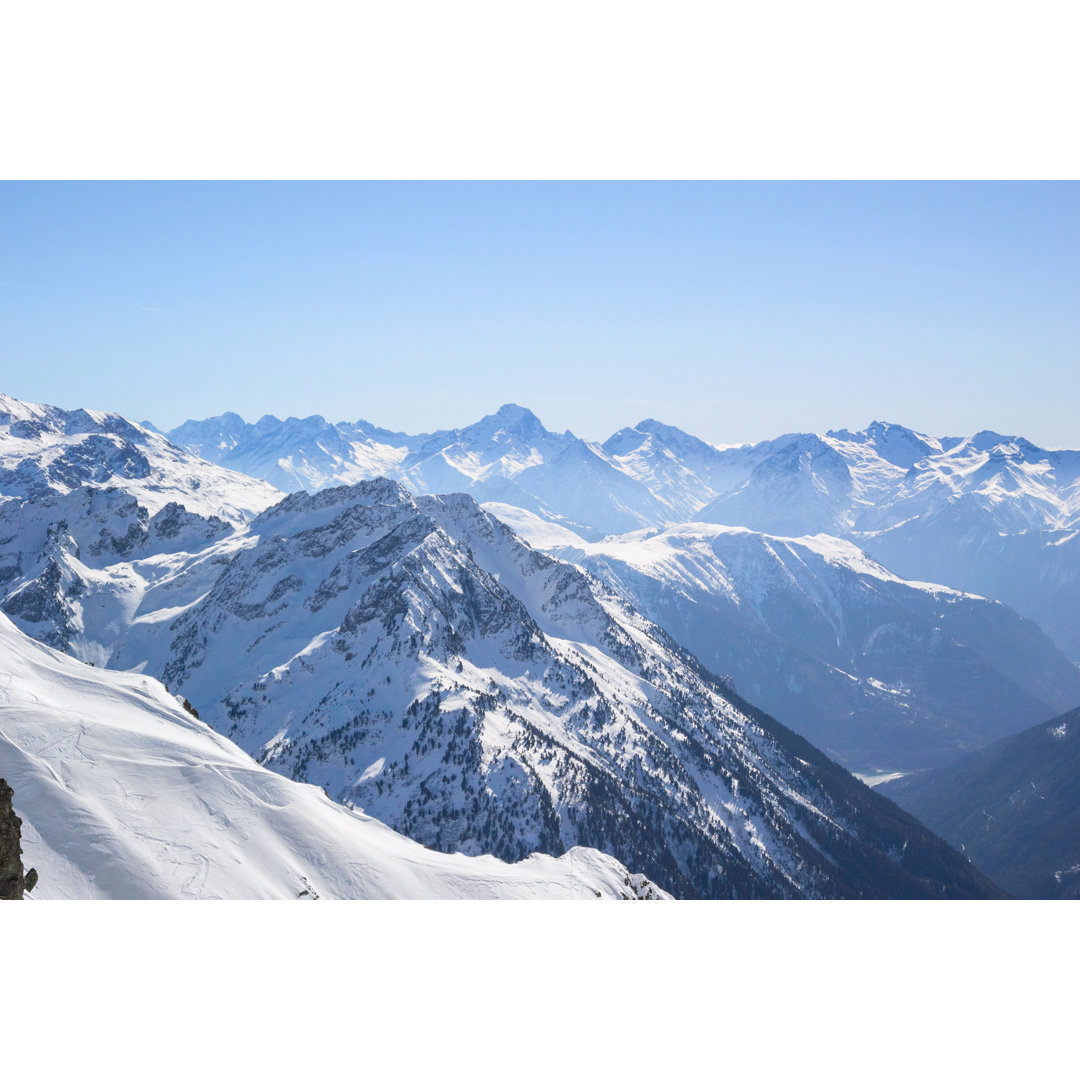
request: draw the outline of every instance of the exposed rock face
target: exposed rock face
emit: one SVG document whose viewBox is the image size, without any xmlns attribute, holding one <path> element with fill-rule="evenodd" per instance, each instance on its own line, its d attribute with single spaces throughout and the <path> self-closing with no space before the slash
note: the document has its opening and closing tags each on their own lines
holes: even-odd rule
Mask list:
<svg viewBox="0 0 1080 1080">
<path fill-rule="evenodd" d="M 24 891 L 32 889 L 37 880 L 37 873 L 33 869 L 25 876 L 21 859 L 21 820 L 14 812 L 12 804 L 13 790 L 4 780 L 0 778 L 0 900 L 18 900 L 23 898 Z"/>
</svg>

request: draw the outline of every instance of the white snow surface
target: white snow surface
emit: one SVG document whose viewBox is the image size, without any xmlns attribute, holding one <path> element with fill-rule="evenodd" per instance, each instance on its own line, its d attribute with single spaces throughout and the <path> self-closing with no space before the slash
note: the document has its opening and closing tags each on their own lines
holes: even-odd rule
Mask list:
<svg viewBox="0 0 1080 1080">
<path fill-rule="evenodd" d="M 339 898 L 428 899 L 585 899 L 667 895 L 605 854 L 577 846 L 559 858 L 536 854 L 512 865 L 490 856 L 446 855 L 426 849 L 360 812 L 331 802 L 320 789 L 273 774 L 183 709 L 158 681 L 140 674 L 98 670 L 29 639 L 0 614 L 0 775 L 13 786 L 15 811 L 22 819 L 23 862 L 40 873 L 33 899 Z"/>
<path fill-rule="evenodd" d="M 770 535 L 746 528 L 693 521 L 663 529 L 648 529 L 611 536 L 601 541 L 587 542 L 571 531 L 524 509 L 500 502 L 487 502 L 482 507 L 502 520 L 535 548 L 576 560 L 588 556 L 610 556 L 658 577 L 675 581 L 684 580 L 700 586 L 708 573 L 690 574 L 685 565 L 687 553 L 701 553 L 715 540 L 737 538 L 776 547 L 799 549 L 815 556 L 828 565 L 933 594 L 980 597 L 934 583 L 903 579 L 869 557 L 853 543 L 824 533 L 795 537 Z M 751 581 L 740 579 L 737 585 L 744 590 L 754 588 Z M 735 584 L 727 579 L 722 587 L 735 593 Z"/>
</svg>

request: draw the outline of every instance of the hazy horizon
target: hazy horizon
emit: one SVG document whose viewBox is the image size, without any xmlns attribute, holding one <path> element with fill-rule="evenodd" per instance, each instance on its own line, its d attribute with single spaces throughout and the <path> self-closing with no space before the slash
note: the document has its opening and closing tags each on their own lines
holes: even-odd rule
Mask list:
<svg viewBox="0 0 1080 1080">
<path fill-rule="evenodd" d="M 743 183 L 626 183 L 285 183 L 3 183 L 0 187 L 6 241 L 0 259 L 3 392 L 28 400 L 116 411 L 163 428 L 233 410 L 251 422 L 266 414 L 358 420 L 412 433 L 467 425 L 510 401 L 531 408 L 548 428 L 598 440 L 650 416 L 717 444 L 754 442 L 791 431 L 859 430 L 879 418 L 940 437 L 990 429 L 1050 447 L 1080 446 L 1074 404 L 1079 398 L 1080 185 L 1073 183 Z"/>
<path fill-rule="evenodd" d="M 622 428 L 632 427 L 647 420 L 669 423 L 663 416 L 643 415 L 595 436 L 548 423 L 543 415 L 523 401 L 513 402 L 507 401 L 459 423 L 445 424 L 438 428 L 392 427 L 370 416 L 339 417 L 319 412 L 306 414 L 302 416 L 267 413 L 259 415 L 246 415 L 234 409 L 226 409 L 210 415 L 184 418 L 193 421 L 203 421 L 230 413 L 238 415 L 247 423 L 254 425 L 268 416 L 283 421 L 320 417 L 331 424 L 367 422 L 385 430 L 412 436 L 433 434 L 438 431 L 465 428 L 495 413 L 504 406 L 515 405 L 527 409 L 535 415 L 547 430 L 557 433 L 568 431 L 591 442 L 601 443 Z M 873 417 L 858 425 L 831 425 L 826 427 L 777 430 L 759 439 L 723 442 L 709 439 L 690 429 L 681 428 L 688 434 L 721 447 L 747 445 L 788 434 L 826 434 L 831 431 L 847 430 L 853 433 L 862 432 L 874 423 L 902 426 L 919 434 L 938 438 L 953 437 L 967 438 L 988 430 L 1007 437 L 1027 437 L 1025 432 L 982 428 L 969 430 L 949 430 L 935 431 L 916 428 L 896 418 L 882 415 Z M 126 417 L 139 423 L 148 422 L 166 433 L 179 425 L 166 429 L 151 417 Z M 1077 445 L 1036 444 L 1047 450 L 1080 449 L 1080 439 Z"/>
</svg>

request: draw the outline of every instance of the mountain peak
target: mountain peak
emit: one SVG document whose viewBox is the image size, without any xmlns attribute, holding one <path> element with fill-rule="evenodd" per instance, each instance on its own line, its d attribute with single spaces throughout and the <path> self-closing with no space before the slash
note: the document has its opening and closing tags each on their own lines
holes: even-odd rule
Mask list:
<svg viewBox="0 0 1080 1080">
<path fill-rule="evenodd" d="M 531 410 L 515 403 L 506 403 L 500 407 L 494 415 L 494 417 L 507 422 L 532 422 L 540 425 L 539 420 Z"/>
<path fill-rule="evenodd" d="M 623 427 L 610 436 L 602 445 L 603 452 L 616 455 L 630 453 L 639 448 L 646 440 L 649 433 L 642 423 L 633 427 Z"/>
<path fill-rule="evenodd" d="M 907 428 L 902 425 L 896 424 L 886 421 L 874 419 L 867 427 L 866 430 L 867 435 L 876 435 L 885 434 L 891 432 L 912 434 L 912 430 Z"/>
<path fill-rule="evenodd" d="M 603 444 L 606 451 L 618 453 L 626 453 L 641 445 L 645 437 L 651 437 L 654 443 L 671 448 L 678 452 L 693 454 L 705 453 L 711 455 L 716 452 L 716 447 L 688 433 L 679 427 L 662 422 L 652 418 L 645 418 L 631 428 L 620 429 Z"/>
<path fill-rule="evenodd" d="M 645 418 L 634 426 L 637 431 L 669 440 L 673 438 L 680 439 L 688 438 L 687 434 L 677 427 L 660 422 L 653 418 Z"/>
<path fill-rule="evenodd" d="M 1015 442 L 1015 436 L 1006 436 L 988 429 L 984 429 L 967 439 L 968 445 L 979 451 L 984 452 L 1006 444 Z"/>
<path fill-rule="evenodd" d="M 826 431 L 826 437 L 839 439 L 844 441 L 867 442 L 884 435 L 904 435 L 908 436 L 917 435 L 913 430 L 904 425 L 877 419 L 873 419 L 864 429 L 855 431 L 845 428 Z"/>
<path fill-rule="evenodd" d="M 352 484 L 332 485 L 311 494 L 303 490 L 291 493 L 256 517 L 252 523 L 252 530 L 258 532 L 267 522 L 299 515 L 313 515 L 319 512 L 331 511 L 334 515 L 342 509 L 354 506 L 361 507 L 378 505 L 407 508 L 415 508 L 413 497 L 402 485 L 385 476 Z"/>
<path fill-rule="evenodd" d="M 855 432 L 845 429 L 829 431 L 825 438 L 864 446 L 876 453 L 881 459 L 904 469 L 912 469 L 916 463 L 941 450 L 940 441 L 921 434 L 901 424 L 875 419 L 864 430 Z"/>
<path fill-rule="evenodd" d="M 475 423 L 461 430 L 470 433 L 485 433 L 502 430 L 510 432 L 526 434 L 531 436 L 545 434 L 546 430 L 537 416 L 529 409 L 514 403 L 503 404 L 495 413 L 485 416 Z"/>
</svg>

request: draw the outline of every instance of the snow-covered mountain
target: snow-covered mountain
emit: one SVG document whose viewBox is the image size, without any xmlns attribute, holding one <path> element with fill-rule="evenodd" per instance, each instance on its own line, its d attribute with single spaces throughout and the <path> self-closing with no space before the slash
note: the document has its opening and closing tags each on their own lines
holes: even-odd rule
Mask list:
<svg viewBox="0 0 1080 1080">
<path fill-rule="evenodd" d="M 167 434 L 173 442 L 206 460 L 265 481 L 284 492 L 300 490 L 315 491 L 332 484 L 350 483 L 393 472 L 412 446 L 421 443 L 425 436 L 410 436 L 383 430 L 365 422 L 331 424 L 320 416 L 281 420 L 269 415 L 250 425 L 235 413 L 230 412 L 202 421 L 187 421 Z"/>
<path fill-rule="evenodd" d="M 874 423 L 863 432 L 836 431 L 823 435 L 795 435 L 724 452 L 729 461 L 744 468 L 744 475 L 697 514 L 700 520 L 789 535 L 824 532 L 849 539 L 896 573 L 912 579 L 938 582 L 1000 600 L 1039 624 L 1071 659 L 1080 661 L 1080 450 L 1044 450 L 1024 439 L 985 431 L 970 437 L 933 438 L 896 425 Z"/>
<path fill-rule="evenodd" d="M 738 691 L 858 773 L 906 771 L 937 764 L 1061 711 L 1080 696 L 1080 673 L 1037 627 L 1002 604 L 940 586 L 900 579 L 847 541 L 823 535 L 792 540 L 732 527 L 696 523 L 626 534 L 592 544 L 519 508 L 491 503 L 484 505 L 536 547 L 583 566 L 698 657 L 711 670 L 731 675 Z"/>
<path fill-rule="evenodd" d="M 154 584 L 178 603 L 194 599 L 196 593 L 182 595 L 169 586 L 182 570 L 187 589 L 207 590 L 224 566 L 224 554 L 241 541 L 232 526 L 216 515 L 206 519 L 172 502 L 153 514 L 132 495 L 115 488 L 80 487 L 67 493 L 0 501 L 0 608 L 35 638 L 89 662 L 105 665 L 115 645 L 131 624 L 146 616 L 141 608 L 145 591 Z"/>
<path fill-rule="evenodd" d="M 112 487 L 132 495 L 152 515 L 173 503 L 181 504 L 190 512 L 236 524 L 242 523 L 280 498 L 280 493 L 267 484 L 211 464 L 170 443 L 165 437 L 114 414 L 83 410 L 67 411 L 52 406 L 26 403 L 0 393 L 0 501 L 6 498 L 31 499 L 54 493 L 65 494 L 82 489 Z"/>
<path fill-rule="evenodd" d="M 1047 529 L 1035 527 L 1011 533 L 1004 530 L 999 511 L 993 504 L 983 505 L 975 499 L 951 498 L 919 520 L 907 522 L 879 533 L 853 536 L 853 540 L 874 557 L 904 575 L 921 575 L 997 599 L 1036 622 L 1072 661 L 1080 664 L 1080 528 L 1074 526 Z"/>
<path fill-rule="evenodd" d="M 447 855 L 425 849 L 364 814 L 332 802 L 320 790 L 271 773 L 186 711 L 159 683 L 145 675 L 98 670 L 28 639 L 0 614 L 0 775 L 13 786 L 15 811 L 22 819 L 23 860 L 40 874 L 32 898 L 251 898 L 662 898 L 663 890 L 599 852 L 575 847 L 558 858 L 536 853 L 513 865 L 488 856 Z"/>
<path fill-rule="evenodd" d="M 532 549 L 465 495 L 414 498 L 394 482 L 382 480 L 290 496 L 237 531 L 183 553 L 147 546 L 110 565 L 88 565 L 81 557 L 86 540 L 59 526 L 43 529 L 61 585 L 50 593 L 69 603 L 52 607 L 73 653 L 154 675 L 195 703 L 204 719 L 276 772 L 314 783 L 430 847 L 517 859 L 536 849 L 556 856 L 575 846 L 597 847 L 679 896 L 894 896 L 985 895 L 986 885 L 950 850 L 797 736 L 735 697 L 664 634 L 579 570 Z M 31 633 L 56 632 L 30 608 L 12 615 Z"/>
<path fill-rule="evenodd" d="M 319 417 L 281 421 L 269 416 L 251 426 L 234 414 L 182 425 L 170 437 L 195 452 L 288 490 L 311 489 L 383 475 L 397 479 L 415 493 L 469 492 L 480 501 L 518 506 L 594 542 L 612 534 L 695 521 L 742 527 L 776 536 L 797 537 L 822 533 L 850 540 L 895 573 L 914 580 L 935 582 L 1002 601 L 1037 623 L 1075 662 L 1080 656 L 1080 450 L 1044 450 L 1021 438 L 984 431 L 969 437 L 935 437 L 879 421 L 860 431 L 789 434 L 753 445 L 715 446 L 652 419 L 621 430 L 601 445 L 547 431 L 530 411 L 511 404 L 467 428 L 416 436 L 387 432 L 365 422 L 331 425 Z"/>
<path fill-rule="evenodd" d="M 284 490 L 318 490 L 326 486 L 382 476 L 396 479 L 416 494 L 464 491 L 480 500 L 496 499 L 522 505 L 551 520 L 564 522 L 590 536 L 600 536 L 670 519 L 671 510 L 632 475 L 612 461 L 602 448 L 568 433 L 549 433 L 531 411 L 516 405 L 507 405 L 468 427 L 415 436 L 389 432 L 364 422 L 329 424 L 320 416 L 281 421 L 269 416 L 250 426 L 233 413 L 203 421 L 189 421 L 169 433 L 171 439 L 210 460 L 269 481 Z"/>
<path fill-rule="evenodd" d="M 789 526 L 795 536 L 814 526 L 848 534 L 869 551 L 887 550 L 884 565 L 910 570 L 935 559 L 939 573 L 924 580 L 979 578 L 982 595 L 1011 599 L 1023 610 L 1036 607 L 1057 642 L 1080 634 L 1078 533 L 1009 532 L 1002 517 L 955 496 L 935 510 L 933 500 L 941 485 L 971 486 L 972 455 L 1002 456 L 997 438 L 987 433 L 969 439 L 933 439 L 894 425 L 873 424 L 863 432 L 789 436 L 751 447 L 715 447 L 655 420 L 624 429 L 600 446 L 548 432 L 529 410 L 509 405 L 466 429 L 409 437 L 363 423 L 330 425 L 320 417 L 246 425 L 236 414 L 184 425 L 171 434 L 198 452 L 274 478 L 283 485 L 319 487 L 376 472 L 396 473 L 413 492 L 464 488 L 490 500 L 514 526 L 535 529 L 539 518 L 594 538 L 615 527 L 709 514 Z M 668 539 L 649 540 L 651 558 L 618 562 L 642 536 L 632 533 L 614 549 L 589 554 L 592 568 L 715 670 L 736 675 L 742 690 L 854 768 L 924 766 L 1068 706 L 1078 677 L 1031 627 L 971 599 L 945 602 L 948 590 L 902 583 L 879 567 L 868 579 L 837 586 L 836 559 L 776 558 L 768 539 L 726 530 L 729 565 L 718 567 L 707 524 L 669 527 Z M 23 592 L 3 602 L 12 614 L 54 618 L 66 603 L 58 569 L 45 562 L 38 574 L 22 574 Z M 673 578 L 657 552 L 677 537 L 682 568 Z M 911 495 L 896 496 L 906 482 L 928 503 L 909 521 Z M 0 546 L 0 587 L 20 569 Z M 1033 502 L 1057 507 L 1058 520 L 1069 504 L 1068 492 Z M 952 526 L 963 513 L 976 518 L 958 542 Z M 130 544 L 143 523 L 108 541 L 113 548 Z M 1058 472 L 1069 481 L 1072 456 L 1059 451 Z M 885 573 L 892 601 L 867 605 L 867 594 L 881 599 Z M 898 525 L 889 525 L 889 506 L 903 503 Z M 736 599 L 761 592 L 769 581 L 769 594 L 750 604 Z M 97 656 L 103 634 L 83 638 Z M 1032 445 L 1014 439 L 1016 453 L 1034 454 Z M 26 531 L 10 526 L 6 548 Z M 36 538 L 23 564 L 43 549 Z M 141 542 L 143 559 L 160 548 Z M 858 531 L 868 523 L 889 526 L 879 531 Z M 208 516 L 199 529 L 218 528 Z M 924 480 L 935 470 L 947 479 Z"/>
<path fill-rule="evenodd" d="M 1080 898 L 1080 707 L 939 768 L 886 783 L 882 790 L 964 851 L 974 864 L 1019 898 Z"/>
<path fill-rule="evenodd" d="M 989 512 L 1003 532 L 1080 528 L 1080 450 L 1044 450 L 1024 439 L 985 431 L 966 438 L 925 436 L 899 425 L 875 422 L 863 431 L 789 434 L 754 445 L 715 446 L 652 419 L 618 431 L 601 445 L 547 430 L 529 409 L 507 405 L 469 427 L 414 436 L 379 429 L 366 422 L 330 424 L 319 416 L 281 421 L 271 416 L 249 425 L 233 412 L 203 421 L 189 421 L 169 433 L 174 441 L 207 459 L 271 481 L 285 490 L 310 490 L 385 474 L 419 494 L 463 490 L 487 501 L 504 501 L 581 530 L 604 531 L 603 518 L 622 515 L 623 520 L 606 532 L 624 532 L 627 515 L 637 527 L 695 520 L 746 527 L 776 535 L 873 535 L 920 519 L 954 499 Z M 501 498 L 489 488 L 500 485 L 520 498 Z"/>
<path fill-rule="evenodd" d="M 670 510 L 670 521 L 694 520 L 700 510 L 741 478 L 744 470 L 737 463 L 733 466 L 725 448 L 714 446 L 674 427 L 647 418 L 635 426 L 621 429 L 603 443 L 602 449 L 612 463 L 642 483 Z"/>
<path fill-rule="evenodd" d="M 614 587 L 716 670 L 737 675 L 742 690 L 854 768 L 925 766 L 1064 708 L 1072 701 L 1078 676 L 1031 627 L 971 599 L 945 601 L 950 591 L 922 586 L 919 581 L 962 582 L 969 591 L 1010 602 L 1064 646 L 1080 648 L 1080 533 L 1027 529 L 1030 521 L 1062 522 L 1074 500 L 1076 452 L 1055 452 L 1054 467 L 1028 464 L 1024 512 L 1002 498 L 987 500 L 984 485 L 1001 488 L 994 461 L 1017 471 L 1016 457 L 1038 457 L 1032 444 L 1012 439 L 1006 454 L 997 435 L 937 439 L 879 422 L 862 431 L 787 436 L 754 446 L 715 447 L 652 419 L 622 430 L 601 446 L 547 431 L 532 412 L 508 405 L 471 427 L 414 437 L 362 423 L 333 425 L 318 417 L 246 424 L 235 414 L 183 425 L 171 434 L 192 450 L 291 487 L 317 488 L 380 473 L 394 474 L 414 493 L 463 489 L 535 524 L 538 517 L 595 541 L 614 531 L 632 529 L 625 542 L 590 564 Z M 664 558 L 631 559 L 635 569 L 614 571 L 644 521 L 661 528 L 689 515 L 770 527 L 773 536 L 799 536 L 819 530 L 849 538 L 891 569 L 915 578 L 906 590 L 894 572 L 886 588 L 880 567 L 865 580 L 838 585 L 835 559 L 775 558 L 768 537 L 727 534 L 729 566 L 699 566 L 687 549 L 690 535 L 707 536 L 712 524 L 676 526 L 668 540 L 649 541 L 654 553 L 680 535 L 678 561 L 696 563 L 676 574 L 678 595 L 694 594 L 692 604 L 672 595 Z M 55 568 L 5 605 L 8 611 L 63 607 Z M 769 596 L 750 604 L 734 599 L 758 593 L 769 581 Z M 0 547 L 0 577 L 11 575 L 10 562 Z"/>
<path fill-rule="evenodd" d="M 897 425 L 875 422 L 862 432 L 831 431 L 823 435 L 792 434 L 754 445 L 727 449 L 722 453 L 731 468 L 743 470 L 697 517 L 702 520 L 788 534 L 796 532 L 785 525 L 792 520 L 809 526 L 802 531 L 824 531 L 836 535 L 871 535 L 921 518 L 953 499 L 989 512 L 1003 532 L 1015 533 L 1029 528 L 1050 529 L 1073 527 L 1080 513 L 1080 450 L 1046 451 L 1021 438 L 984 431 L 967 438 L 934 438 Z"/>
</svg>

